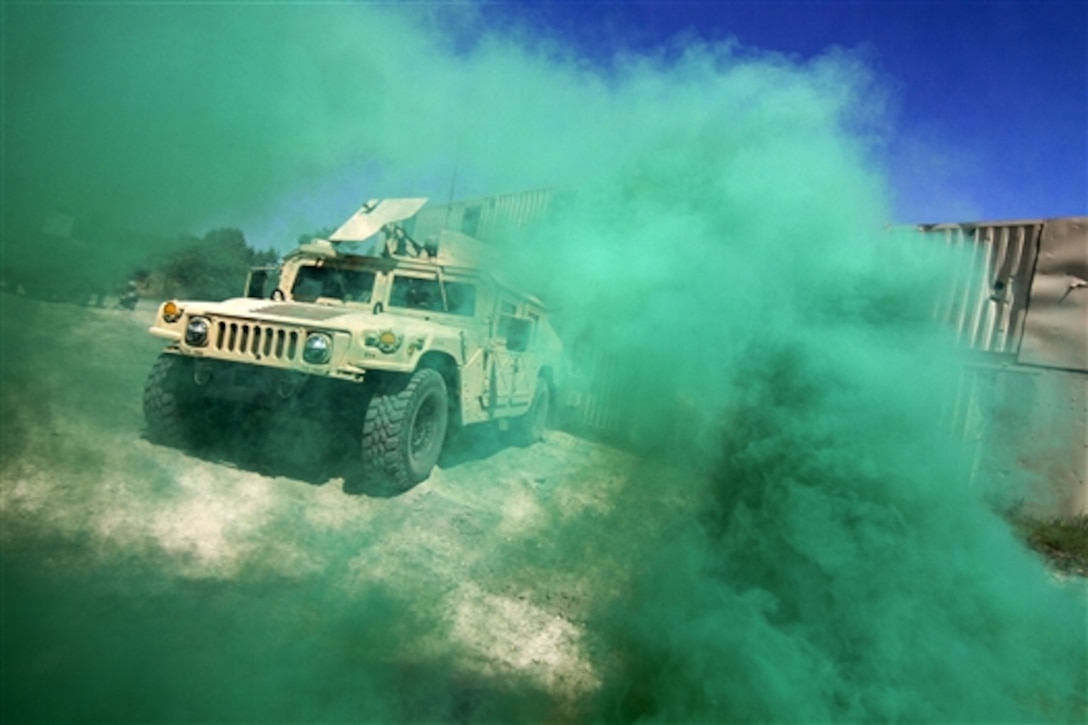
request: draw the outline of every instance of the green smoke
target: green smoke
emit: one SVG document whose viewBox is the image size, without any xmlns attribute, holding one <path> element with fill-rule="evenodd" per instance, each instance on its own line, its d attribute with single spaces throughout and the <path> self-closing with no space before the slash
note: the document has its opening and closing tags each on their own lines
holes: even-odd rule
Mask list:
<svg viewBox="0 0 1088 725">
<path fill-rule="evenodd" d="M 579 364 L 607 355 L 613 387 L 622 384 L 624 431 L 639 453 L 608 452 L 564 435 L 527 452 L 482 444 L 401 500 L 357 500 L 279 464 L 255 480 L 250 461 L 159 450 L 140 442 L 139 394 L 158 346 L 134 319 L 41 305 L 5 294 L 3 326 L 3 718 L 14 720 L 873 720 L 1072 720 L 1083 714 L 1086 664 L 1084 597 L 1053 582 L 973 487 L 939 414 L 961 362 L 931 321 L 932 302 L 958 261 L 910 236 L 887 233 L 889 186 L 873 162 L 887 129 L 883 94 L 862 59 L 842 51 L 804 63 L 735 46 L 678 42 L 652 55 L 621 55 L 603 69 L 518 26 L 489 30 L 485 7 L 153 5 L 20 5 L 4 7 L 4 265 L 19 266 L 41 250 L 23 243 L 55 211 L 84 225 L 137 230 L 102 244 L 117 267 L 145 260 L 150 236 L 276 217 L 298 233 L 336 222 L 296 203 L 324 189 L 347 215 L 365 197 L 447 193 L 454 167 L 462 195 L 553 185 L 561 189 L 548 222 L 505 242 L 507 273 L 550 301 Z M 289 428 L 271 432 L 270 453 L 308 464 L 321 434 Z M 518 470 L 548 465 L 548 476 L 489 480 L 490 463 Z M 245 439 L 244 421 L 231 421 L 226 440 Z M 469 491 L 446 484 L 476 476 Z"/>
</svg>

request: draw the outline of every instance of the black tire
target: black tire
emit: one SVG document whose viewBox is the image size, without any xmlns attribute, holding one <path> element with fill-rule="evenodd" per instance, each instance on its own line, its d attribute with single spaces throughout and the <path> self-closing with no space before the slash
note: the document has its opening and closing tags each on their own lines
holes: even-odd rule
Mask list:
<svg viewBox="0 0 1088 725">
<path fill-rule="evenodd" d="M 523 415 L 514 420 L 511 427 L 514 443 L 523 447 L 527 447 L 543 439 L 551 412 L 551 392 L 547 381 L 542 377 L 538 379 L 530 409 Z"/>
<path fill-rule="evenodd" d="M 201 398 L 193 380 L 193 359 L 164 352 L 159 356 L 146 382 L 143 397 L 143 410 L 147 427 L 148 438 L 156 442 L 178 445 L 190 445 L 199 442 L 201 432 L 206 431 L 204 409 Z"/>
<path fill-rule="evenodd" d="M 444 379 L 436 370 L 424 368 L 416 371 L 411 377 L 399 376 L 388 379 L 374 394 L 367 407 L 362 436 L 362 472 L 364 477 L 391 490 L 402 491 L 424 480 L 429 476 L 441 453 L 449 422 L 448 395 Z"/>
</svg>

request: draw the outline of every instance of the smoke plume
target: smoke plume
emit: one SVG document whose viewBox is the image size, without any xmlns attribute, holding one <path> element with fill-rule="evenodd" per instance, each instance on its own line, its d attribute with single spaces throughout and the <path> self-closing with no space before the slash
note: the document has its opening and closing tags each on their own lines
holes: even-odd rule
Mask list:
<svg viewBox="0 0 1088 725">
<path fill-rule="evenodd" d="M 479 721 L 1072 720 L 1084 715 L 1086 674 L 1085 598 L 1053 580 L 985 501 L 986 481 L 967 486 L 963 459 L 941 423 L 942 404 L 962 362 L 931 317 L 934 296 L 962 261 L 911 235 L 889 232 L 888 185 L 874 159 L 891 130 L 883 89 L 861 55 L 836 48 L 807 61 L 683 37 L 653 52 L 590 60 L 528 25 L 490 19 L 488 5 L 27 4 L 4 7 L 3 266 L 29 265 L 44 249 L 26 242 L 59 213 L 111 273 L 146 261 L 157 235 L 274 221 L 295 235 L 342 221 L 364 198 L 447 194 L 455 172 L 457 196 L 555 187 L 551 216 L 503 245 L 507 275 L 547 299 L 577 364 L 607 358 L 634 451 L 605 454 L 562 436 L 551 448 L 489 451 L 512 470 L 550 464 L 553 476 L 474 481 L 498 506 L 474 510 L 442 481 L 484 468 L 470 455 L 398 501 L 355 501 L 333 487 L 268 476 L 140 443 L 140 388 L 159 347 L 135 321 L 5 296 L 3 327 L 3 718 L 13 720 Z M 303 463 L 324 440 L 320 433 L 291 429 L 278 432 L 277 455 Z"/>
</svg>

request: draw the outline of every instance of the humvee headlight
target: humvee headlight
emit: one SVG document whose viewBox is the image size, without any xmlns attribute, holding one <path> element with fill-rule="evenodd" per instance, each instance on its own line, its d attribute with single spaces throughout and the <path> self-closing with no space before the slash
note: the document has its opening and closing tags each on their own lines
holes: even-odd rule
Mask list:
<svg viewBox="0 0 1088 725">
<path fill-rule="evenodd" d="M 209 323 L 205 317 L 195 316 L 189 319 L 185 333 L 185 343 L 190 346 L 199 347 L 206 345 L 208 339 Z"/>
<path fill-rule="evenodd" d="M 389 354 L 398 350 L 403 341 L 403 336 L 396 334 L 392 329 L 379 332 L 369 332 L 365 337 L 365 344 L 370 347 L 377 347 L 381 352 Z"/>
<path fill-rule="evenodd" d="M 178 305 L 173 301 L 169 301 L 164 304 L 162 308 L 162 317 L 166 322 L 171 323 L 175 322 L 181 318 L 182 311 Z"/>
<path fill-rule="evenodd" d="M 307 363 L 314 364 L 322 364 L 326 363 L 330 360 L 331 354 L 332 341 L 330 337 L 323 333 L 310 333 L 306 339 L 303 350 L 303 358 Z"/>
</svg>

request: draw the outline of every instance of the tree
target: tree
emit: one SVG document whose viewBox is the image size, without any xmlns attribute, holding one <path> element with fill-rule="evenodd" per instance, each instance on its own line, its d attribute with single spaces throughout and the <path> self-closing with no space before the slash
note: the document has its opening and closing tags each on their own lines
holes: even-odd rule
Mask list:
<svg viewBox="0 0 1088 725">
<path fill-rule="evenodd" d="M 240 295 L 248 271 L 251 267 L 275 264 L 279 257 L 271 250 L 257 251 L 247 245 L 242 231 L 235 228 L 221 228 L 209 231 L 201 238 L 187 235 L 179 238 L 175 246 L 175 250 L 159 267 L 164 292 L 172 296 L 182 296 L 199 299 L 216 300 Z"/>
</svg>

